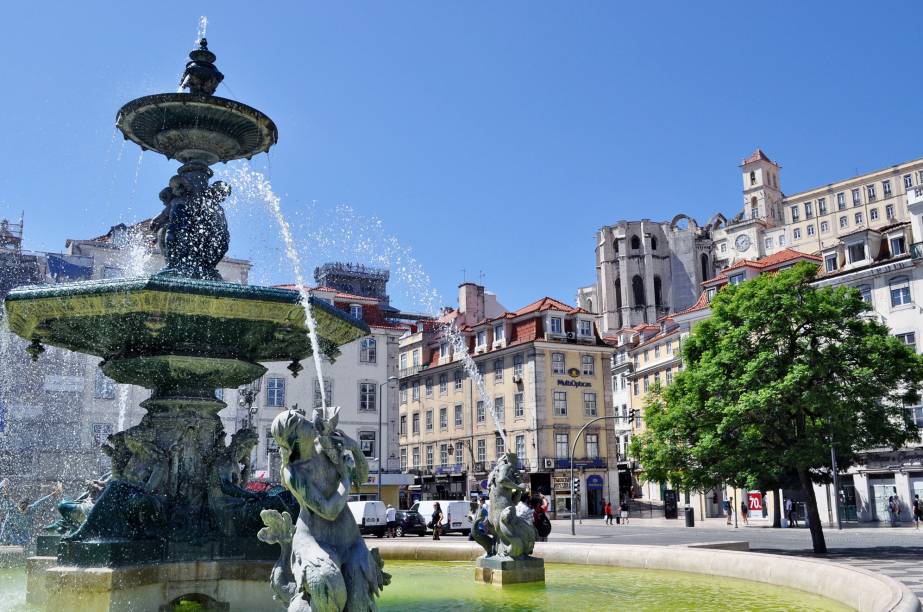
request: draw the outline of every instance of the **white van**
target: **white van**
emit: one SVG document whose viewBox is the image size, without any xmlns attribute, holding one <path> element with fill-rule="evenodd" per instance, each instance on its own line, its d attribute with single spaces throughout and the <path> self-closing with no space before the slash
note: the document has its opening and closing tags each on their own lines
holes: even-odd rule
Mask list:
<svg viewBox="0 0 923 612">
<path fill-rule="evenodd" d="M 471 532 L 472 522 L 470 514 L 470 502 L 466 500 L 425 500 L 417 502 L 411 507 L 411 511 L 419 512 L 423 517 L 427 525 L 431 522 L 434 505 L 437 501 L 440 505 L 443 515 L 443 533 L 457 532 L 467 536 Z"/>
<path fill-rule="evenodd" d="M 360 530 L 361 535 L 372 534 L 382 538 L 385 534 L 387 526 L 386 513 L 386 508 L 383 502 L 377 501 L 358 501 L 348 502 L 348 506 Z"/>
</svg>

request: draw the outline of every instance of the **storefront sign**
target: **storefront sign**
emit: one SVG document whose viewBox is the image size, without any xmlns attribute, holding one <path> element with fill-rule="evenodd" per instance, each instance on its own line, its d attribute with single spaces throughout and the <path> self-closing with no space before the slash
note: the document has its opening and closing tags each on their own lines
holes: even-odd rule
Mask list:
<svg viewBox="0 0 923 612">
<path fill-rule="evenodd" d="M 587 490 L 599 490 L 603 489 L 603 477 L 599 475 L 591 475 L 587 478 L 586 485 Z"/>
<path fill-rule="evenodd" d="M 554 490 L 560 490 L 569 491 L 571 487 L 568 474 L 554 474 Z"/>
<path fill-rule="evenodd" d="M 748 506 L 751 511 L 762 511 L 763 506 L 762 503 L 762 495 L 758 492 L 749 492 L 748 495 Z"/>
<path fill-rule="evenodd" d="M 558 379 L 557 384 L 558 386 L 575 387 L 583 388 L 584 387 L 591 387 L 593 384 L 589 382 L 576 380 Z"/>
</svg>

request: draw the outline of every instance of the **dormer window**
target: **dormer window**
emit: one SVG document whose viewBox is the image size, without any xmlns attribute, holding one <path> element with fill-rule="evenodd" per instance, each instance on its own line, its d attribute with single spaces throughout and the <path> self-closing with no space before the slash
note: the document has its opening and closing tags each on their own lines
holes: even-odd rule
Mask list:
<svg viewBox="0 0 923 612">
<path fill-rule="evenodd" d="M 476 337 L 476 347 L 485 347 L 487 342 L 487 334 L 486 330 L 482 330 L 477 332 Z"/>
<path fill-rule="evenodd" d="M 494 335 L 494 341 L 497 342 L 503 341 L 505 338 L 505 334 L 504 325 L 501 323 L 494 325 L 493 329 Z"/>
<path fill-rule="evenodd" d="M 717 289 L 713 287 L 706 290 L 706 297 L 708 301 L 710 303 L 716 294 Z"/>
<path fill-rule="evenodd" d="M 889 243 L 890 245 L 891 257 L 903 254 L 906 252 L 906 246 L 905 237 L 902 235 L 890 238 Z"/>
<path fill-rule="evenodd" d="M 729 283 L 733 285 L 737 285 L 745 281 L 745 273 L 739 273 L 734 275 L 729 278 Z"/>
<path fill-rule="evenodd" d="M 563 334 L 563 319 L 560 317 L 549 317 L 549 327 L 550 333 L 555 334 Z"/>
<path fill-rule="evenodd" d="M 588 337 L 593 335 L 592 322 L 587 320 L 580 319 L 579 324 L 578 331 L 580 336 Z"/>
<path fill-rule="evenodd" d="M 831 254 L 824 257 L 825 265 L 825 270 L 828 274 L 837 270 L 837 254 Z"/>
<path fill-rule="evenodd" d="M 449 346 L 447 342 L 443 342 L 441 343 L 440 344 L 440 358 L 447 358 L 449 355 Z"/>
<path fill-rule="evenodd" d="M 349 308 L 351 316 L 357 319 L 361 320 L 363 313 L 363 309 L 361 305 L 357 304 L 350 304 Z"/>
<path fill-rule="evenodd" d="M 860 242 L 848 245 L 847 250 L 849 263 L 854 263 L 862 261 L 866 259 L 865 248 L 865 242 Z"/>
</svg>

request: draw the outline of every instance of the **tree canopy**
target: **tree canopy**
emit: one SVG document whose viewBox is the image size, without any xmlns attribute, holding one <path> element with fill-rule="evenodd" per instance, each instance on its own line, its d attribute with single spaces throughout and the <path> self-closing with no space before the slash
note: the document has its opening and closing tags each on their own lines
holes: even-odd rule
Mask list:
<svg viewBox="0 0 923 612">
<path fill-rule="evenodd" d="M 829 480 L 831 439 L 841 469 L 855 463 L 860 450 L 878 447 L 899 447 L 919 435 L 907 407 L 916 401 L 923 376 L 923 360 L 908 346 L 892 336 L 887 326 L 866 315 L 869 308 L 855 288 L 814 287 L 817 267 L 807 263 L 722 288 L 711 302 L 712 316 L 694 327 L 682 348 L 684 368 L 665 389 L 654 389 L 645 407 L 646 430 L 634 438 L 631 451 L 640 460 L 648 479 L 669 482 L 686 489 L 706 489 L 722 482 L 761 490 L 798 479 L 807 501 L 814 551 L 826 551 L 812 484 Z"/>
</svg>

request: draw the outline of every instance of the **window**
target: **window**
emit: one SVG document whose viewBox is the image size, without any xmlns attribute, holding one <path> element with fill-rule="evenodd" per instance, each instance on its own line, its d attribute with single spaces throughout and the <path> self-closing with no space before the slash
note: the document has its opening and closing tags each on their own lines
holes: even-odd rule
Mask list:
<svg viewBox="0 0 923 612">
<path fill-rule="evenodd" d="M 433 381 L 432 377 L 427 377 L 425 380 L 425 397 L 430 398 L 433 396 Z"/>
<path fill-rule="evenodd" d="M 793 240 L 797 240 L 801 239 L 802 235 L 801 230 L 800 228 L 795 228 L 793 231 Z"/>
<path fill-rule="evenodd" d="M 791 217 L 791 222 L 795 222 L 799 221 L 800 217 L 799 207 L 796 205 L 790 207 Z"/>
<path fill-rule="evenodd" d="M 553 391 L 553 396 L 554 416 L 567 416 L 567 396 L 565 391 Z"/>
<path fill-rule="evenodd" d="M 426 465 L 428 469 L 432 469 L 434 460 L 434 452 L 433 445 L 426 445 Z"/>
<path fill-rule="evenodd" d="M 884 180 L 882 184 L 883 197 L 887 198 L 892 196 L 892 192 L 890 180 Z"/>
<path fill-rule="evenodd" d="M 453 375 L 454 387 L 454 391 L 458 391 L 462 390 L 463 374 L 462 369 L 456 369 Z"/>
<path fill-rule="evenodd" d="M 739 273 L 730 277 L 729 282 L 730 284 L 735 285 L 742 283 L 745 279 L 745 273 Z"/>
<path fill-rule="evenodd" d="M 584 404 L 584 410 L 586 416 L 597 416 L 597 411 L 596 392 L 584 392 L 583 396 Z"/>
<path fill-rule="evenodd" d="M 448 414 L 446 406 L 441 406 L 439 410 L 439 425 L 441 430 L 444 430 L 448 428 Z"/>
<path fill-rule="evenodd" d="M 401 414 L 399 424 L 399 434 L 403 436 L 407 434 L 407 416 Z"/>
<path fill-rule="evenodd" d="M 866 303 L 871 304 L 872 302 L 871 285 L 865 284 L 867 285 L 861 285 L 857 287 L 861 297 Z"/>
<path fill-rule="evenodd" d="M 482 463 L 486 461 L 486 441 L 483 439 L 479 439 L 477 442 L 477 461 Z"/>
<path fill-rule="evenodd" d="M 866 186 L 868 202 L 873 202 L 876 198 L 876 189 L 874 184 Z"/>
<path fill-rule="evenodd" d="M 505 402 L 504 397 L 500 396 L 494 399 L 494 414 L 496 415 L 497 421 L 501 423 L 505 422 Z"/>
<path fill-rule="evenodd" d="M 637 397 L 640 393 L 640 385 L 639 380 L 635 379 L 633 382 L 633 394 Z"/>
<path fill-rule="evenodd" d="M 418 435 L 420 432 L 420 417 L 419 413 L 414 413 L 412 416 L 412 431 L 413 435 Z"/>
<path fill-rule="evenodd" d="M 514 418 L 520 418 L 524 416 L 524 395 L 522 392 L 514 394 Z"/>
<path fill-rule="evenodd" d="M 334 406 L 333 383 L 332 379 L 326 379 L 324 381 L 324 399 L 321 397 L 320 389 L 316 379 L 314 382 L 314 408 L 320 408 L 325 398 L 328 406 Z"/>
<path fill-rule="evenodd" d="M 505 452 L 505 447 L 503 439 L 499 434 L 495 438 L 495 456 L 498 460 Z"/>
<path fill-rule="evenodd" d="M 455 464 L 459 466 L 463 465 L 463 445 L 461 442 L 457 442 L 454 449 L 455 459 Z"/>
<path fill-rule="evenodd" d="M 568 433 L 555 433 L 555 454 L 558 459 L 569 459 L 569 454 Z"/>
<path fill-rule="evenodd" d="M 636 428 L 640 428 L 642 424 L 642 415 L 640 410 L 636 410 L 635 413 L 635 420 L 634 427 Z"/>
<path fill-rule="evenodd" d="M 903 176 L 903 180 L 904 188 L 907 189 L 911 188 L 913 183 L 911 174 L 908 174 Z"/>
<path fill-rule="evenodd" d="M 366 458 L 376 458 L 376 431 L 359 431 L 358 434 L 360 447 L 363 454 Z"/>
<path fill-rule="evenodd" d="M 919 170 L 918 172 L 917 170 L 918 178 L 918 184 L 923 184 L 923 170 Z"/>
<path fill-rule="evenodd" d="M 825 269 L 828 273 L 836 271 L 837 267 L 837 254 L 826 255 L 825 260 Z"/>
<path fill-rule="evenodd" d="M 668 385 L 672 383 L 673 377 L 673 373 L 672 368 L 667 370 L 666 370 L 665 374 L 666 384 Z"/>
<path fill-rule="evenodd" d="M 550 332 L 553 334 L 563 334 L 563 322 L 562 318 L 558 317 L 550 317 Z"/>
<path fill-rule="evenodd" d="M 643 379 L 643 389 L 646 394 L 649 390 L 650 386 L 649 376 L 645 375 Z"/>
<path fill-rule="evenodd" d="M 818 212 L 819 215 L 823 215 L 827 213 L 827 207 L 825 198 L 820 198 L 817 200 Z"/>
<path fill-rule="evenodd" d="M 517 435 L 515 439 L 515 451 L 518 459 L 522 462 L 525 456 L 526 452 L 525 439 L 525 435 Z"/>
<path fill-rule="evenodd" d="M 486 416 L 484 403 L 482 400 L 478 400 L 476 404 L 476 421 L 479 423 L 484 423 L 486 419 Z"/>
<path fill-rule="evenodd" d="M 513 355 L 513 372 L 514 376 L 522 377 L 523 371 L 523 357 L 520 353 L 519 355 Z"/>
<path fill-rule="evenodd" d="M 750 184 L 751 186 L 756 184 L 756 175 L 755 171 L 751 171 L 749 176 L 750 180 Z"/>
<path fill-rule="evenodd" d="M 440 467 L 447 467 L 448 463 L 448 445 L 444 443 L 440 445 Z"/>
<path fill-rule="evenodd" d="M 449 358 L 449 346 L 447 342 L 441 342 L 440 345 L 440 359 Z"/>
<path fill-rule="evenodd" d="M 842 230 L 842 228 L 846 228 L 848 225 L 848 220 L 846 216 L 841 216 L 839 219 L 839 226 Z"/>
<path fill-rule="evenodd" d="M 805 206 L 805 215 L 807 219 L 809 219 L 813 217 L 813 206 L 812 202 L 806 202 L 804 206 Z"/>
<path fill-rule="evenodd" d="M 420 351 L 416 349 L 412 351 L 412 366 L 419 366 L 420 364 Z"/>
<path fill-rule="evenodd" d="M 359 394 L 360 398 L 359 407 L 359 411 L 376 411 L 377 407 L 377 383 L 373 382 L 359 382 Z"/>
<path fill-rule="evenodd" d="M 837 204 L 838 210 L 844 210 L 846 207 L 845 193 L 841 192 L 836 195 L 837 200 Z"/>
<path fill-rule="evenodd" d="M 778 238 L 778 243 L 780 247 L 785 245 L 786 243 L 786 239 L 784 234 L 780 234 Z"/>
<path fill-rule="evenodd" d="M 639 238 L 635 235 L 634 234 L 631 238 L 630 242 L 632 250 L 633 249 L 637 249 L 641 248 L 641 243 Z"/>
<path fill-rule="evenodd" d="M 595 357 L 592 355 L 582 355 L 582 374 L 586 376 L 595 376 Z"/>
<path fill-rule="evenodd" d="M 820 225 L 821 233 L 828 233 L 829 231 L 829 223 L 826 221 L 822 221 Z"/>
<path fill-rule="evenodd" d="M 487 334 L 486 330 L 481 330 L 476 333 L 476 347 L 486 347 Z"/>
<path fill-rule="evenodd" d="M 911 303 L 911 296 L 910 291 L 909 278 L 904 276 L 892 278 L 889 285 L 892 307 L 909 304 Z"/>
<path fill-rule="evenodd" d="M 407 389 L 406 384 L 401 384 L 399 388 L 399 397 L 401 405 L 407 403 Z"/>
<path fill-rule="evenodd" d="M 864 221 L 864 217 L 862 212 L 861 211 L 854 214 L 854 218 L 855 224 L 859 225 L 863 223 Z"/>
<path fill-rule="evenodd" d="M 494 342 L 504 341 L 504 327 L 502 323 L 498 324 L 493 326 L 494 337 Z"/>
<path fill-rule="evenodd" d="M 593 327 L 591 321 L 579 319 L 578 332 L 580 336 L 588 337 L 593 335 Z"/>
<path fill-rule="evenodd" d="M 767 237 L 764 242 L 766 250 L 767 249 L 771 249 L 773 246 L 773 241 L 772 237 Z"/>
<path fill-rule="evenodd" d="M 272 377 L 267 379 L 266 400 L 266 407 L 284 407 L 285 403 L 285 378 L 280 378 Z"/>
<path fill-rule="evenodd" d="M 876 208 L 871 208 L 869 211 L 870 216 L 870 220 L 873 221 L 877 220 L 879 218 L 878 209 Z"/>
<path fill-rule="evenodd" d="M 720 251 L 721 253 L 725 253 L 727 250 L 727 244 L 726 242 L 722 242 L 720 245 Z"/>
<path fill-rule="evenodd" d="M 656 345 L 654 348 L 654 358 L 659 358 L 660 354 L 660 345 Z"/>
<path fill-rule="evenodd" d="M 403 370 L 407 369 L 407 355 L 406 353 L 402 353 L 399 360 L 400 364 L 400 369 Z"/>
<path fill-rule="evenodd" d="M 900 255 L 906 252 L 906 245 L 904 236 L 897 236 L 891 238 L 889 242 L 890 244 L 891 256 L 895 256 Z"/>
<path fill-rule="evenodd" d="M 807 235 L 810 236 L 814 236 L 815 234 L 815 227 L 814 225 L 811 225 L 807 226 Z"/>
<path fill-rule="evenodd" d="M 859 187 L 851 190 L 852 196 L 852 200 L 853 206 L 859 206 L 861 203 L 861 197 Z"/>
<path fill-rule="evenodd" d="M 847 246 L 847 248 L 849 263 L 854 263 L 865 259 L 865 242 L 859 242 Z"/>
<path fill-rule="evenodd" d="M 895 337 L 902 342 L 906 344 L 915 350 L 916 350 L 915 332 L 909 332 L 907 333 L 895 334 Z"/>
<path fill-rule="evenodd" d="M 417 402 L 420 398 L 419 381 L 414 381 L 412 384 L 412 399 Z"/>
<path fill-rule="evenodd" d="M 400 449 L 400 468 L 402 472 L 406 471 L 408 467 L 407 464 L 407 449 L 408 448 L 404 447 Z"/>
<path fill-rule="evenodd" d="M 503 381 L 504 365 L 504 358 L 499 358 L 494 361 L 494 383 L 500 383 Z"/>
<path fill-rule="evenodd" d="M 360 340 L 360 363 L 367 363 L 374 364 L 377 360 L 377 344 L 375 339 L 367 337 Z"/>
<path fill-rule="evenodd" d="M 363 310 L 361 305 L 357 304 L 350 304 L 349 308 L 350 310 L 350 315 L 354 318 L 358 319 L 362 319 Z"/>
<path fill-rule="evenodd" d="M 439 393 L 441 396 L 447 394 L 448 386 L 448 377 L 447 373 L 443 373 L 439 375 Z"/>
<path fill-rule="evenodd" d="M 598 434 L 586 434 L 586 457 L 589 459 L 594 459 L 599 457 L 599 447 Z"/>
<path fill-rule="evenodd" d="M 420 465 L 420 451 L 419 447 L 414 447 L 412 451 L 412 463 L 413 469 L 418 469 Z"/>
<path fill-rule="evenodd" d="M 434 425 L 433 410 L 431 409 L 426 411 L 425 415 L 426 431 L 433 431 Z"/>
<path fill-rule="evenodd" d="M 462 412 L 463 409 L 461 404 L 456 404 L 454 407 L 454 424 L 456 428 L 462 427 L 463 423 L 463 419 Z"/>
<path fill-rule="evenodd" d="M 557 353 L 552 353 L 552 374 L 565 374 L 565 357 L 563 353 L 559 353 L 555 352 Z"/>
<path fill-rule="evenodd" d="M 95 372 L 94 389 L 94 397 L 101 399 L 115 399 L 115 381 L 104 374 L 100 368 L 97 368 Z"/>
<path fill-rule="evenodd" d="M 483 362 L 477 363 L 477 370 L 478 374 L 482 377 L 485 376 L 486 370 L 486 362 L 482 361 Z"/>
</svg>

